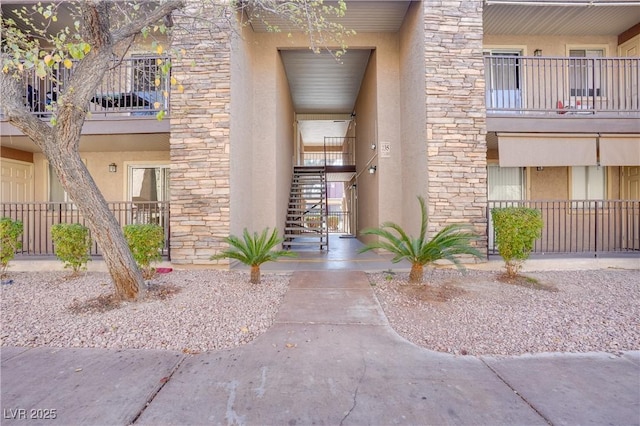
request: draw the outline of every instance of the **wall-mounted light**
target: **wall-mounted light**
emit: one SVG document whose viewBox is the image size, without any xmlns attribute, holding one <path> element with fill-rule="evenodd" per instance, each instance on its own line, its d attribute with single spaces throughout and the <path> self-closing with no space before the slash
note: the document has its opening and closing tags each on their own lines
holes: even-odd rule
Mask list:
<svg viewBox="0 0 640 426">
<path fill-rule="evenodd" d="M 371 144 L 371 149 L 374 150 L 376 149 L 376 144 L 374 143 Z"/>
<path fill-rule="evenodd" d="M 378 168 L 374 165 L 371 165 L 368 169 L 369 173 L 371 174 L 375 174 L 377 169 Z"/>
<path fill-rule="evenodd" d="M 535 49 L 534 52 L 534 56 L 538 57 L 541 56 L 542 56 L 542 50 L 540 49 Z"/>
<path fill-rule="evenodd" d="M 114 173 L 118 172 L 117 171 L 117 165 L 114 163 L 110 163 L 108 167 L 109 167 L 109 172 Z"/>
<path fill-rule="evenodd" d="M 535 170 L 539 171 L 543 171 L 544 169 L 544 167 L 539 166 L 535 168 L 537 169 Z"/>
</svg>

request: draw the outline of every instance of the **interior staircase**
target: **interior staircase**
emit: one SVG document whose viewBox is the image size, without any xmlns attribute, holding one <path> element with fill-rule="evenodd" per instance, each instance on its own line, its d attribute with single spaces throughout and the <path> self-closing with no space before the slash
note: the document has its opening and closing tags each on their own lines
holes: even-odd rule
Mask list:
<svg viewBox="0 0 640 426">
<path fill-rule="evenodd" d="M 316 248 L 320 250 L 328 249 L 327 204 L 327 187 L 325 166 L 296 166 L 294 167 L 284 235 L 283 249 L 295 249 Z"/>
</svg>

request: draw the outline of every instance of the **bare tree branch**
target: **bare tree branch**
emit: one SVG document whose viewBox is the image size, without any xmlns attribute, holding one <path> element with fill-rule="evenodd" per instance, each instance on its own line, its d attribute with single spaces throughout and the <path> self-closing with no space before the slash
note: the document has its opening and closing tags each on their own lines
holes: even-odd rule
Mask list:
<svg viewBox="0 0 640 426">
<path fill-rule="evenodd" d="M 130 37 L 140 33 L 141 30 L 146 27 L 158 22 L 168 15 L 173 11 L 184 7 L 185 5 L 182 0 L 171 0 L 164 3 L 160 4 L 156 9 L 148 13 L 116 30 L 112 34 L 112 40 L 114 44 L 116 44 Z"/>
</svg>

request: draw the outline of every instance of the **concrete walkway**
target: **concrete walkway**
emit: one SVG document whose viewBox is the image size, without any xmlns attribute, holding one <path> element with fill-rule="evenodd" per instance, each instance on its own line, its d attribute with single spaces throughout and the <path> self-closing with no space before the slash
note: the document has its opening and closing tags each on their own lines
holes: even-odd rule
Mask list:
<svg viewBox="0 0 640 426">
<path fill-rule="evenodd" d="M 339 425 L 442 424 L 477 425 L 595 424 L 640 425 L 640 350 L 619 356 L 603 353 L 577 354 L 550 354 L 514 357 L 457 357 L 421 349 L 398 336 L 388 324 L 364 273 L 352 271 L 295 272 L 273 328 L 253 342 L 233 350 L 194 355 L 154 350 L 51 349 L 2 348 L 1 370 L 2 424 L 26 424 L 25 419 L 56 416 L 54 420 L 34 419 L 27 424 L 125 425 L 130 424 L 168 425 L 235 424 Z"/>
</svg>

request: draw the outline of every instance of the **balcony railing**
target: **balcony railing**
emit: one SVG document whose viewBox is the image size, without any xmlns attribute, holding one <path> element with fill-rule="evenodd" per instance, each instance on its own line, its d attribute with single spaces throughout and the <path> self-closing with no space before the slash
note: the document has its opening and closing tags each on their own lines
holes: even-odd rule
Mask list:
<svg viewBox="0 0 640 426">
<path fill-rule="evenodd" d="M 557 116 L 568 116 L 579 115 L 585 117 L 594 116 L 599 117 L 640 116 L 640 57 L 605 58 L 585 57 L 533 57 L 492 55 L 485 57 L 486 101 L 487 114 L 543 114 Z"/>
<path fill-rule="evenodd" d="M 102 81 L 88 106 L 88 110 L 93 117 L 104 117 L 117 115 L 136 116 L 153 116 L 162 111 L 168 112 L 170 91 L 170 76 L 162 76 L 161 67 L 167 58 L 156 56 L 137 56 L 120 60 L 113 60 Z M 26 74 L 23 79 L 24 87 L 24 104 L 35 114 L 42 117 L 46 117 L 52 114 L 53 107 L 57 101 L 58 94 L 68 82 L 74 70 L 60 66 L 54 70 L 53 75 L 42 78 L 38 77 L 34 71 Z"/>
<path fill-rule="evenodd" d="M 18 254 L 32 256 L 45 256 L 54 255 L 54 250 L 50 232 L 51 226 L 60 223 L 79 223 L 86 226 L 86 221 L 77 209 L 73 203 L 28 202 L 30 203 L 0 203 L 0 217 L 9 217 L 15 220 L 20 220 L 23 224 L 22 249 Z M 169 257 L 169 202 L 112 202 L 108 205 L 121 226 L 138 223 L 143 224 L 150 223 L 157 224 L 163 227 L 165 235 L 165 241 L 162 253 L 164 257 Z M 91 249 L 91 255 L 101 255 L 95 241 Z"/>
<path fill-rule="evenodd" d="M 567 200 L 537 201 L 522 200 L 518 201 L 489 201 L 487 214 L 489 218 L 488 234 L 489 238 L 489 254 L 497 254 L 494 231 L 491 221 L 491 208 L 499 207 L 521 206 L 535 209 L 541 212 L 544 223 L 541 238 L 535 241 L 534 253 L 603 253 L 626 252 L 637 253 L 640 257 L 640 200 Z"/>
</svg>

